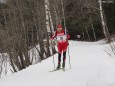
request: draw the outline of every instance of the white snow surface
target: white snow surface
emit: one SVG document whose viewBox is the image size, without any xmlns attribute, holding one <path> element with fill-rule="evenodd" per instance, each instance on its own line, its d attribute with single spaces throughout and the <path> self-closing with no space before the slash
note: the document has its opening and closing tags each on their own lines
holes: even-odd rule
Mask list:
<svg viewBox="0 0 115 86">
<path fill-rule="evenodd" d="M 87 42 L 69 41 L 69 51 L 70 55 L 71 63 L 72 68 L 70 70 L 68 53 L 67 52 L 66 65 L 65 72 L 61 70 L 60 70 L 53 72 L 49 72 L 53 70 L 53 57 L 51 57 L 35 65 L 33 65 L 19 72 L 12 74 L 1 79 L 0 80 L 0 86 L 115 86 L 115 58 L 111 57 L 104 51 L 109 45 L 105 44 L 104 45 L 99 42 Z M 55 54 L 54 56 L 56 67 L 57 65 L 58 54 Z"/>
</svg>

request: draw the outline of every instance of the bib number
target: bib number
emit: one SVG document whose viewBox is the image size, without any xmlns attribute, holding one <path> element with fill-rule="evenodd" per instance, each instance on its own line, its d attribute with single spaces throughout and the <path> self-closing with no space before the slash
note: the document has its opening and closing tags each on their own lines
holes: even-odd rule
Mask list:
<svg viewBox="0 0 115 86">
<path fill-rule="evenodd" d="M 60 41 L 66 40 L 67 37 L 64 35 L 62 36 L 57 36 L 57 40 Z"/>
</svg>

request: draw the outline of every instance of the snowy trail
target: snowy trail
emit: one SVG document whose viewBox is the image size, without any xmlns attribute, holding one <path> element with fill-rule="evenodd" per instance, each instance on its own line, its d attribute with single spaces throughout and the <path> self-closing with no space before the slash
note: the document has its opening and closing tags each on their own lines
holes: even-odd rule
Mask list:
<svg viewBox="0 0 115 86">
<path fill-rule="evenodd" d="M 67 53 L 66 71 L 64 72 L 61 70 L 53 72 L 48 72 L 52 70 L 53 70 L 53 64 L 52 57 L 48 59 L 47 59 L 40 63 L 32 66 L 17 73 L 13 74 L 10 76 L 5 77 L 0 80 L 0 86 L 115 86 L 115 58 L 112 58 L 107 55 L 104 50 L 107 45 L 99 45 L 99 43 L 95 42 L 94 43 L 82 42 L 70 41 L 70 46 L 69 44 L 70 50 L 70 52 L 72 69 L 69 69 L 69 62 L 68 55 Z M 57 65 L 57 53 L 55 56 L 55 62 Z"/>
</svg>

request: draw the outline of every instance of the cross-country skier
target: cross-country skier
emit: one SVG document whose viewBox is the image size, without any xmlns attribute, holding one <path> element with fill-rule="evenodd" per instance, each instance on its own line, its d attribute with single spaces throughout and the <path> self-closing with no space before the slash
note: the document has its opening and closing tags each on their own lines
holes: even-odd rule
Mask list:
<svg viewBox="0 0 115 86">
<path fill-rule="evenodd" d="M 61 55 L 63 51 L 63 59 L 62 68 L 65 68 L 66 54 L 67 49 L 68 45 L 68 39 L 70 38 L 70 34 L 69 36 L 66 31 L 63 29 L 61 24 L 58 24 L 57 29 L 54 33 L 53 35 L 52 33 L 51 39 L 52 39 L 56 38 L 57 42 L 58 54 L 58 65 L 56 69 L 58 69 L 56 70 L 60 69 L 61 65 Z"/>
</svg>

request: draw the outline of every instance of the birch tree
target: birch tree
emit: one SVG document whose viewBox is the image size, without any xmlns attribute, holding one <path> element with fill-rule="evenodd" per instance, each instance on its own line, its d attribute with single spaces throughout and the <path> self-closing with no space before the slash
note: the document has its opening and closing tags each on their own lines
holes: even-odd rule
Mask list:
<svg viewBox="0 0 115 86">
<path fill-rule="evenodd" d="M 109 33 L 107 25 L 105 19 L 104 12 L 102 6 L 102 0 L 99 0 L 99 5 L 100 11 L 101 23 L 102 21 L 103 32 L 107 40 L 107 43 L 110 43 L 111 42 L 110 33 Z"/>
</svg>

